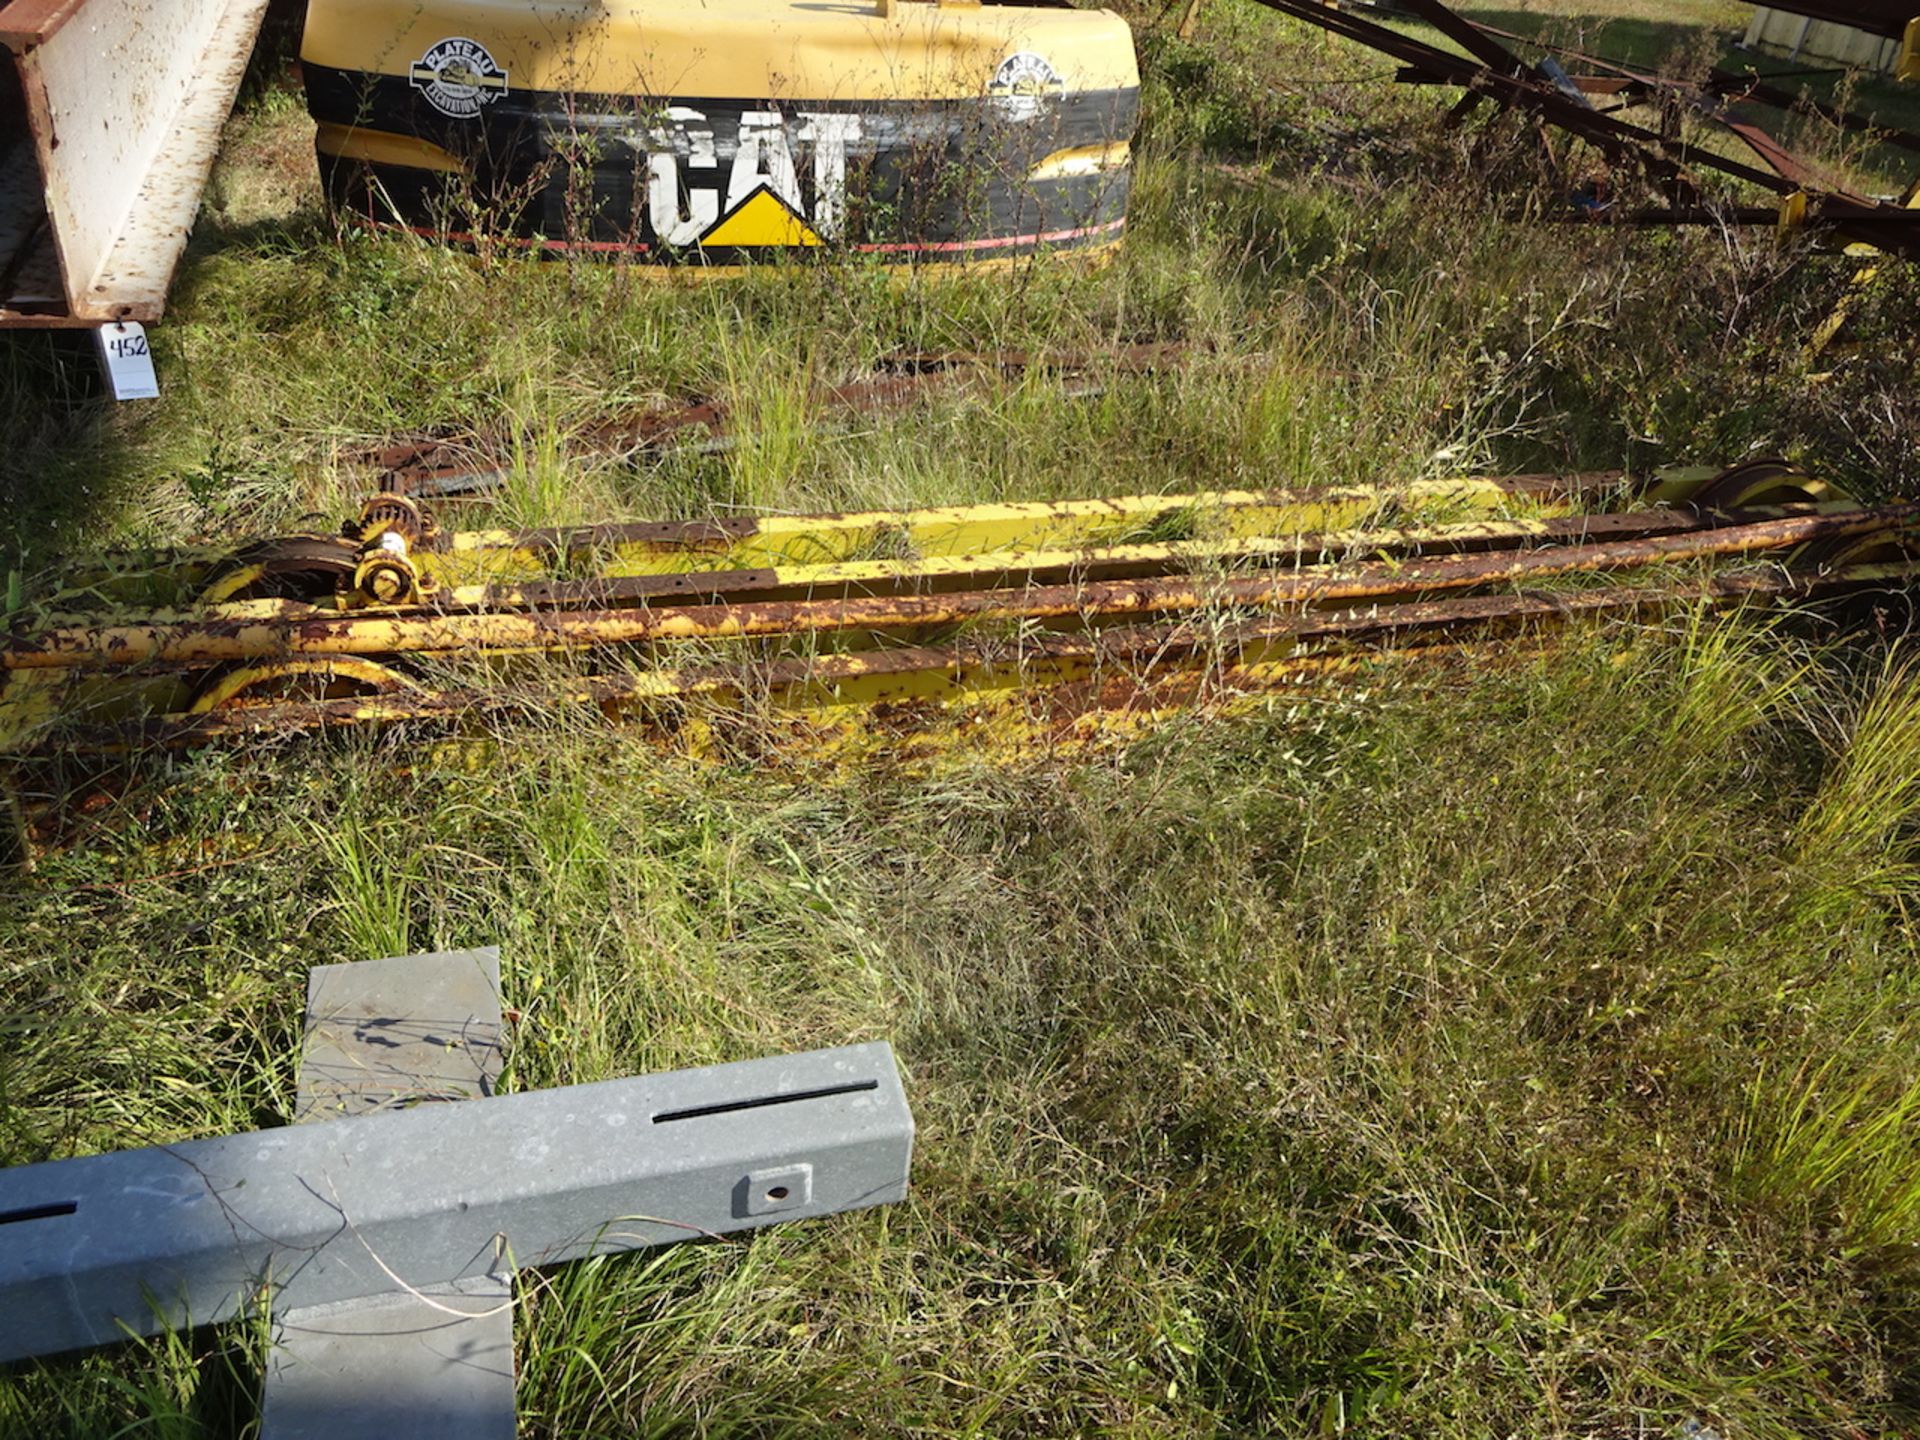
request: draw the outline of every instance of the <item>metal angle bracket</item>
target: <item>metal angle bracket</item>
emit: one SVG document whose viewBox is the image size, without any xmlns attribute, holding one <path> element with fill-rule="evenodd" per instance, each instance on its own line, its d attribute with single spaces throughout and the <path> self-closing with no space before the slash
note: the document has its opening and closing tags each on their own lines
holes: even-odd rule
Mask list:
<svg viewBox="0 0 1920 1440">
<path fill-rule="evenodd" d="M 221 1321 L 264 1301 L 276 1312 L 412 1288 L 427 1291 L 507 1271 L 873 1206 L 905 1198 L 914 1126 L 890 1045 L 872 1044 L 441 1105 L 0 1170 L 0 1363 L 77 1349 L 167 1328 Z"/>
</svg>

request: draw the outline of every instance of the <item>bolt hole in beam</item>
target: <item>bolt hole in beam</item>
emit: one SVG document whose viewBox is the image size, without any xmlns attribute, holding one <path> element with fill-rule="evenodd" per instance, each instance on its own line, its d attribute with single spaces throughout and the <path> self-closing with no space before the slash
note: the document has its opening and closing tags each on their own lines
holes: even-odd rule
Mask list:
<svg viewBox="0 0 1920 1440">
<path fill-rule="evenodd" d="M 810 1206 L 814 1198 L 815 1168 L 809 1161 L 774 1165 L 751 1172 L 735 1190 L 735 1217 L 774 1216 Z"/>
</svg>

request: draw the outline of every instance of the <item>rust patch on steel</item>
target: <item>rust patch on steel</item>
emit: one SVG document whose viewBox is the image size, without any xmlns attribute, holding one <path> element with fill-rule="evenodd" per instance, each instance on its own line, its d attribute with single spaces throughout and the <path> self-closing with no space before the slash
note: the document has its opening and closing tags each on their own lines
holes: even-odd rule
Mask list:
<svg viewBox="0 0 1920 1440">
<path fill-rule="evenodd" d="M 1772 570 L 1678 586 L 1609 587 L 1560 594 L 1514 593 L 1406 601 L 1325 612 L 1265 616 L 1219 626 L 1185 621 L 1003 639 L 964 638 L 947 644 L 703 666 L 670 673 L 664 689 L 658 672 L 590 676 L 561 684 L 573 702 L 671 727 L 679 722 L 678 703 L 695 698 L 751 697 L 789 691 L 830 692 L 838 683 L 942 675 L 956 695 L 985 674 L 1003 673 L 1027 710 L 1062 739 L 1076 720 L 1095 712 L 1116 713 L 1204 703 L 1210 694 L 1234 688 L 1223 678 L 1230 669 L 1252 664 L 1279 668 L 1264 688 L 1351 651 L 1402 651 L 1522 637 L 1540 629 L 1611 616 L 1651 618 L 1680 608 L 1824 599 L 1887 587 L 1886 566 L 1861 576 L 1846 572 L 1803 574 Z M 46 743 L 59 754 L 128 750 L 151 744 L 182 746 L 382 722 L 458 723 L 478 717 L 545 713 L 555 703 L 554 687 L 497 686 L 255 705 L 189 717 L 161 717 L 128 725 L 66 725 Z M 947 708 L 938 696 L 906 694 L 891 700 L 883 689 L 865 710 L 879 733 L 898 735 L 920 728 Z M 1089 677 L 1047 681 L 1048 670 L 1077 664 L 1092 669 Z"/>
<path fill-rule="evenodd" d="M 921 595 L 696 604 L 683 606 L 416 615 L 323 615 L 274 621 L 221 619 L 110 627 L 80 626 L 9 638 L 0 647 L 0 665 L 7 669 L 68 665 L 196 664 L 266 653 L 359 654 L 529 648 L 560 650 L 663 639 L 728 639 L 848 630 L 908 630 L 991 618 L 1090 621 L 1109 617 L 1235 607 L 1322 607 L 1361 600 L 1399 601 L 1430 592 L 1454 591 L 1785 549 L 1821 539 L 1905 530 L 1920 516 L 1920 505 L 1912 502 L 1841 514 L 1804 516 L 1632 539 L 1396 563 L 1317 567 L 1276 573 L 1159 577 Z"/>
</svg>

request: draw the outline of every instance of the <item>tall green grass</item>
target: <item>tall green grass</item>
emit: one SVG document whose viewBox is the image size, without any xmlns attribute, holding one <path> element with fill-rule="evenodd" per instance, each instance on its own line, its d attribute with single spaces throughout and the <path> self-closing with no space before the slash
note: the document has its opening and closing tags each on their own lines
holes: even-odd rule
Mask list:
<svg viewBox="0 0 1920 1440">
<path fill-rule="evenodd" d="M 1429 673 L 1308 697 L 1255 722 L 1184 728 L 1102 760 L 1010 770 L 962 761 L 918 776 L 811 768 L 713 769 L 663 757 L 616 727 L 559 720 L 511 727 L 479 766 L 394 737 L 193 762 L 194 784 L 250 796 L 240 827 L 184 789 L 158 798 L 143 830 L 53 857 L 5 902 L 7 1014 L 84 1015 L 8 1084 L 4 1152 L 14 1160 L 238 1127 L 283 1107 L 305 965 L 391 948 L 502 944 L 516 1086 L 535 1087 L 886 1035 L 899 1047 L 921 1127 L 913 1200 L 896 1209 L 527 1278 L 517 1314 L 527 1424 L 537 1434 L 1605 1433 L 1629 1424 L 1770 1436 L 1898 1427 L 1911 1346 L 1914 938 L 1884 888 L 1839 914 L 1800 848 L 1864 738 L 1827 729 L 1864 684 L 1844 662 L 1766 632 L 1683 624 L 1672 633 L 1618 630 L 1537 660 Z M 200 1347 L 29 1370 L 0 1387 L 0 1431 L 160 1426 L 179 1407 L 220 1433 Z"/>
<path fill-rule="evenodd" d="M 1384 665 L 1237 723 L 1191 721 L 1113 754 L 1007 768 L 963 755 L 936 769 L 687 762 L 589 714 L 529 715 L 459 748 L 407 731 L 130 761 L 70 842 L 0 888 L 0 1161 L 16 1163 L 277 1123 L 286 1116 L 306 969 L 388 952 L 500 943 L 515 1024 L 509 1080 L 525 1089 L 870 1038 L 894 1040 L 921 1127 L 912 1199 L 893 1209 L 525 1277 L 515 1319 L 529 1435 L 1383 1435 L 1896 1435 L 1916 1426 L 1912 846 L 1919 707 L 1909 662 L 1867 638 L 1686 617 L 1573 637 L 1544 657 L 1477 655 L 1414 670 Z M 613 267 L 464 257 L 418 242 L 335 235 L 316 207 L 297 107 L 271 88 L 242 115 L 158 344 L 165 403 L 107 414 L 18 336 L 0 346 L 0 483 L 24 591 L 63 547 L 309 528 L 351 510 L 369 478 L 341 457 L 393 432 L 444 429 L 509 439 L 505 490 L 445 518 L 470 526 L 1409 478 L 1479 466 L 1597 468 L 1785 450 L 1886 493 L 1912 487 L 1904 280 L 1867 297 L 1845 362 L 1817 381 L 1799 346 L 1854 268 L 1754 238 L 1615 236 L 1521 223 L 1489 175 L 1522 160 L 1438 130 L 1429 94 L 1381 87 L 1368 62 L 1236 0 L 1213 0 L 1197 45 L 1142 20 L 1149 106 L 1128 248 L 1114 265 L 905 281 L 853 260 L 692 289 Z M 0 1435 L 241 1434 L 265 1337 L 239 1328 L 26 1368 L 0 1378 Z M 810 395 L 900 350 L 1079 347 L 1189 340 L 1185 363 L 1076 397 L 1035 371 L 841 428 L 821 428 Z M 566 452 L 602 420 L 700 395 L 727 401 L 742 426 L 731 448 L 578 464 Z"/>
</svg>

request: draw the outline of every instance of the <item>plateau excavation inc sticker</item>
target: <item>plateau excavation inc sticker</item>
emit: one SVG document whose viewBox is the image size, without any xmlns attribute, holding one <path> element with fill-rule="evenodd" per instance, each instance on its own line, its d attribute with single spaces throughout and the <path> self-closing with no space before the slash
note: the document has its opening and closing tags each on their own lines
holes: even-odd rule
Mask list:
<svg viewBox="0 0 1920 1440">
<path fill-rule="evenodd" d="M 988 87 L 988 96 L 998 102 L 1003 112 L 1016 119 L 1029 119 L 1039 112 L 1043 102 L 1064 92 L 1064 81 L 1048 60 L 1037 53 L 1022 51 L 1007 57 L 997 69 Z"/>
<path fill-rule="evenodd" d="M 485 46 L 471 39 L 451 36 L 436 43 L 410 69 L 410 82 L 436 110 L 453 118 L 474 118 L 486 104 L 508 92 L 508 71 L 498 66 Z"/>
</svg>

